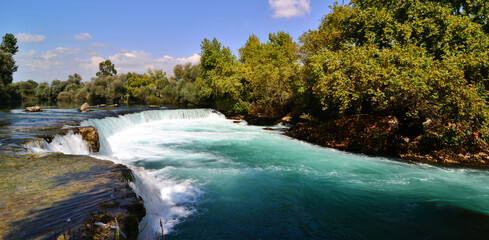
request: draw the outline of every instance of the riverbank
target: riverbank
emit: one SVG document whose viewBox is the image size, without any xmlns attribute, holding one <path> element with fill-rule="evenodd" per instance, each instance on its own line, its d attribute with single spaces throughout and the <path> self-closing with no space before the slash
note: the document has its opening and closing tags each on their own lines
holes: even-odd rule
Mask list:
<svg viewBox="0 0 489 240">
<path fill-rule="evenodd" d="M 290 128 L 285 134 L 288 136 L 314 144 L 346 151 L 376 156 L 383 156 L 399 158 L 404 160 L 449 166 L 462 166 L 484 168 L 489 168 L 489 150 L 485 149 L 478 149 L 473 152 L 441 149 L 430 149 L 431 133 L 429 129 L 424 129 L 420 135 L 410 138 L 401 134 L 398 120 L 394 117 L 378 117 L 363 115 L 362 116 L 346 117 L 334 121 L 326 122 L 310 121 L 298 122 L 294 122 Z"/>
<path fill-rule="evenodd" d="M 2 177 L 0 184 L 0 223 L 0 239 L 58 239 L 58 236 L 72 236 L 68 239 L 103 239 L 106 235 L 112 240 L 116 230 L 97 225 L 98 222 L 115 226 L 115 218 L 121 230 L 129 239 L 137 239 L 139 221 L 145 216 L 145 210 L 142 202 L 128 184 L 132 179 L 131 170 L 124 166 L 107 161 L 84 156 L 65 155 L 55 153 L 44 156 L 29 155 L 13 155 L 0 157 L 0 173 Z"/>
</svg>

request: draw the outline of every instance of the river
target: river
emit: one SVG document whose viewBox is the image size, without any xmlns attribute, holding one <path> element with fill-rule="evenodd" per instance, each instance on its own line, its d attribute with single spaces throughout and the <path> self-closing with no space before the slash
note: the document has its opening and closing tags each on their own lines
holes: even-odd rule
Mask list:
<svg viewBox="0 0 489 240">
<path fill-rule="evenodd" d="M 487 170 L 435 166 L 392 159 L 354 154 L 316 146 L 284 136 L 284 126 L 274 126 L 272 131 L 226 119 L 223 115 L 210 109 L 195 109 L 185 110 L 176 109 L 172 110 L 155 110 L 116 116 L 80 120 L 82 125 L 96 127 L 101 135 L 101 152 L 92 156 L 124 164 L 132 168 L 136 176 L 136 183 L 131 186 L 143 198 L 148 213 L 140 224 L 139 240 L 161 231 L 160 219 L 168 239 L 487 239 L 489 235 L 489 174 Z M 66 146 L 63 151 L 70 153 L 72 146 Z M 35 152 L 49 151 L 49 147 L 45 147 Z M 65 142 L 77 136 L 66 136 Z M 75 153 L 85 153 L 83 149 Z"/>
</svg>

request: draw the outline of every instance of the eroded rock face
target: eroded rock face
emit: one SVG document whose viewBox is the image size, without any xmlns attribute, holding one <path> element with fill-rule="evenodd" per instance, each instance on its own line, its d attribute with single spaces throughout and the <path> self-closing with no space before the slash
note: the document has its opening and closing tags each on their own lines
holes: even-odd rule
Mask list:
<svg viewBox="0 0 489 240">
<path fill-rule="evenodd" d="M 344 117 L 334 121 L 323 123 L 312 121 L 296 124 L 290 128 L 286 135 L 318 145 L 335 148 L 348 151 L 379 155 L 395 155 L 397 151 L 399 138 L 398 127 L 398 120 L 394 117 L 378 117 L 366 115 L 360 115 L 362 116 Z"/>
<path fill-rule="evenodd" d="M 88 112 L 90 111 L 90 107 L 88 103 L 86 102 L 80 107 L 80 111 L 83 112 Z"/>
<path fill-rule="evenodd" d="M 78 134 L 82 135 L 82 139 L 86 141 L 90 146 L 92 152 L 99 152 L 100 148 L 100 143 L 99 136 L 98 132 L 96 128 L 91 126 L 87 126 L 85 127 L 76 127 L 75 133 L 80 133 Z"/>
<path fill-rule="evenodd" d="M 32 107 L 26 107 L 25 111 L 28 112 L 40 112 L 43 110 L 38 106 L 34 106 Z"/>
</svg>

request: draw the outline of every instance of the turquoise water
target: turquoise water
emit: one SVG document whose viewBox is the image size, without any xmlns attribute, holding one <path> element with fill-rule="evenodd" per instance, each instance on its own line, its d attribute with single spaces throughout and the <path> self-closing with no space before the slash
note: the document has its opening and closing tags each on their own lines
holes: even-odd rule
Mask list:
<svg viewBox="0 0 489 240">
<path fill-rule="evenodd" d="M 280 131 L 266 131 L 259 127 L 235 123 L 210 110 L 163 110 L 146 113 L 132 114 L 117 118 L 86 121 L 82 125 L 95 125 L 105 136 L 110 150 L 105 152 L 113 160 L 133 167 L 138 179 L 135 189 L 145 202 L 148 214 L 140 225 L 140 239 L 145 239 L 156 231 L 160 232 L 159 219 L 163 221 L 167 239 L 487 239 L 489 235 L 489 176 L 488 171 L 462 168 L 446 168 L 354 154 L 319 147 L 284 136 Z"/>
</svg>

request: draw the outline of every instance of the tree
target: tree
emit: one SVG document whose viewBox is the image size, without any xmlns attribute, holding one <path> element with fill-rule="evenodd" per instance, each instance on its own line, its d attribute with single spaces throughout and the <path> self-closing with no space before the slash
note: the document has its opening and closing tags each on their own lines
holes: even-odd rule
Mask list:
<svg viewBox="0 0 489 240">
<path fill-rule="evenodd" d="M 114 65 L 108 58 L 107 60 L 99 63 L 99 72 L 96 73 L 96 76 L 112 76 L 117 74 L 117 70 L 116 70 Z"/>
<path fill-rule="evenodd" d="M 2 39 L 2 43 L 0 45 L 0 51 L 14 55 L 18 52 L 17 40 L 13 34 L 8 33 L 4 35 Z"/>
<path fill-rule="evenodd" d="M 269 34 L 269 41 L 266 43 L 260 43 L 259 39 L 254 35 L 250 36 L 244 47 L 239 50 L 240 54 L 241 67 L 240 75 L 244 78 L 249 99 L 255 106 L 253 110 L 262 114 L 273 115 L 280 115 L 285 113 L 288 104 L 292 101 L 297 78 L 298 68 L 298 45 L 294 43 L 289 34 L 282 32 Z"/>
<path fill-rule="evenodd" d="M 239 64 L 229 47 L 225 47 L 215 38 L 211 41 L 204 39 L 201 44 L 201 70 L 199 78 L 197 78 L 197 84 L 199 91 L 199 97 L 201 101 L 215 106 L 220 110 L 234 112 L 240 112 L 245 111 L 240 98 L 241 92 L 243 86 L 238 73 L 239 68 Z"/>
<path fill-rule="evenodd" d="M 428 119 L 432 121 L 431 136 L 436 136 L 431 147 L 436 148 L 466 149 L 485 142 L 489 137 L 486 133 L 489 125 L 489 108 L 487 104 L 489 85 L 489 36 L 485 30 L 487 15 L 484 10 L 478 11 L 477 4 L 464 6 L 467 1 L 431 1 L 412 0 L 404 1 L 382 0 L 376 1 L 356 0 L 348 5 L 333 5 L 333 12 L 324 17 L 318 29 L 309 31 L 301 36 L 304 71 L 304 80 L 307 91 L 321 102 L 321 111 L 323 120 L 360 114 L 387 115 L 396 116 L 399 120 L 402 134 L 409 137 L 416 137 L 423 133 L 422 123 Z M 480 6 L 487 6 L 486 2 L 479 2 Z"/>
<path fill-rule="evenodd" d="M 6 86 L 13 81 L 13 76 L 12 78 L 13 73 L 17 71 L 18 67 L 15 65 L 15 61 L 12 56 L 18 51 L 17 40 L 12 34 L 7 34 L 2 38 L 2 42 L 0 45 L 0 83 Z"/>
</svg>

